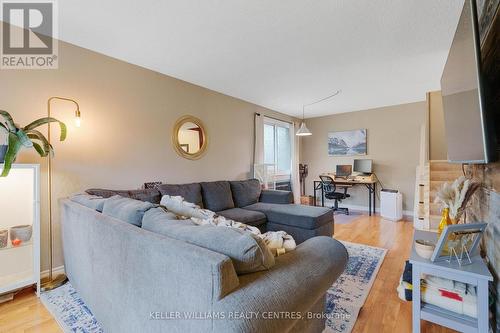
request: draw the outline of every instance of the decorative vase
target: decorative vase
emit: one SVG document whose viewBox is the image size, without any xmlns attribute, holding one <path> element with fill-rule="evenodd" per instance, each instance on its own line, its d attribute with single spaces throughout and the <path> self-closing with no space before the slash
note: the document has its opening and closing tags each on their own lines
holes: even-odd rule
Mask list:
<svg viewBox="0 0 500 333">
<path fill-rule="evenodd" d="M 448 225 L 452 225 L 453 223 L 449 215 L 449 208 L 444 208 L 442 211 L 442 217 L 438 227 L 438 235 L 440 236 L 442 232 Z"/>
<path fill-rule="evenodd" d="M 10 229 L 10 236 L 11 240 L 19 239 L 19 240 L 23 242 L 27 242 L 31 239 L 32 235 L 32 226 L 30 225 L 18 225 L 20 226 L 15 226 Z"/>
<path fill-rule="evenodd" d="M 0 248 L 5 248 L 7 246 L 8 240 L 8 231 L 6 230 L 0 230 Z"/>
</svg>

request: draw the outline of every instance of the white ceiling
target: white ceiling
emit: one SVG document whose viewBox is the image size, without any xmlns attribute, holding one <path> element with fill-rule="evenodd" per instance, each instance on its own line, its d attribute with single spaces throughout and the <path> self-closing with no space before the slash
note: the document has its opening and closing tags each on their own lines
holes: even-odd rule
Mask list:
<svg viewBox="0 0 500 333">
<path fill-rule="evenodd" d="M 292 115 L 301 115 L 302 106 L 341 89 L 342 93 L 329 101 L 306 108 L 306 118 L 323 115 L 424 100 L 426 91 L 439 90 L 439 81 L 464 0 L 224 0 L 65 0 L 59 1 L 60 39 L 135 64 L 250 102 Z"/>
</svg>

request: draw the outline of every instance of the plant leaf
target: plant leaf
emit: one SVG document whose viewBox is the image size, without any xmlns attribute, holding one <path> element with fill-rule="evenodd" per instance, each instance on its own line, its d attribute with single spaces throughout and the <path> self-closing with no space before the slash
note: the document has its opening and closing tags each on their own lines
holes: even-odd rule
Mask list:
<svg viewBox="0 0 500 333">
<path fill-rule="evenodd" d="M 9 174 L 11 167 L 14 162 L 16 158 L 18 153 L 22 147 L 22 144 L 17 135 L 11 132 L 10 134 L 9 132 L 9 143 L 7 153 L 6 151 L 4 166 L 2 173 L 0 177 L 5 177 Z"/>
<path fill-rule="evenodd" d="M 28 137 L 32 140 L 36 140 L 40 141 L 43 147 L 43 149 L 47 154 L 53 152 L 53 148 L 52 145 L 50 145 L 48 141 L 42 133 L 37 130 L 28 130 L 26 133 Z"/>
<path fill-rule="evenodd" d="M 50 123 L 55 122 L 59 123 L 60 131 L 60 141 L 64 141 L 66 139 L 67 133 L 67 129 L 66 125 L 62 122 L 54 118 L 50 117 L 44 117 L 46 118 L 41 118 L 29 124 L 22 129 L 27 132 L 27 131 L 32 130 L 42 125 Z"/>
<path fill-rule="evenodd" d="M 6 126 L 2 123 L 0 121 L 0 130 L 3 130 L 8 133 L 9 131 Z"/>
<path fill-rule="evenodd" d="M 34 148 L 38 153 L 41 157 L 45 157 L 47 156 L 49 152 L 44 150 L 38 143 L 33 142 L 33 146 Z"/>
<path fill-rule="evenodd" d="M 1 110 L 0 111 L 0 116 L 2 116 L 5 120 L 8 127 L 9 131 L 16 132 L 17 129 L 11 116 L 7 111 Z"/>
<path fill-rule="evenodd" d="M 29 138 L 26 134 L 22 129 L 19 129 L 16 134 L 18 137 L 22 145 L 27 148 L 32 148 L 33 146 L 33 144 Z"/>
</svg>

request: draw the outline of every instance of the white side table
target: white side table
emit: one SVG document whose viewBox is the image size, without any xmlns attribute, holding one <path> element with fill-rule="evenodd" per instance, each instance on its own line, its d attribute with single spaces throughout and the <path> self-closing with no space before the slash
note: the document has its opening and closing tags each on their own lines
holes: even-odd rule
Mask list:
<svg viewBox="0 0 500 333">
<path fill-rule="evenodd" d="M 426 320 L 462 332 L 474 332 L 487 333 L 489 329 L 488 302 L 488 281 L 494 280 L 482 258 L 477 255 L 471 258 L 473 262 L 467 265 L 459 266 L 456 261 L 449 263 L 447 261 L 433 262 L 418 255 L 415 250 L 415 246 L 413 244 L 410 260 L 412 267 L 412 271 L 413 289 L 412 293 L 413 305 L 413 333 L 420 333 L 420 319 Z M 477 286 L 477 307 L 478 319 L 474 318 L 449 311 L 433 305 L 421 302 L 420 285 L 420 279 L 422 274 L 429 274 L 435 276 L 470 284 Z M 415 230 L 414 239 L 422 239 L 437 242 L 437 234 L 432 232 Z"/>
</svg>

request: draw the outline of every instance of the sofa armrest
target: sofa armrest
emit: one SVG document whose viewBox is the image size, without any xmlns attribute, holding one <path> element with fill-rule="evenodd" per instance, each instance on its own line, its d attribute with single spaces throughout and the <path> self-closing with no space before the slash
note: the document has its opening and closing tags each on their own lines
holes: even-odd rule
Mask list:
<svg viewBox="0 0 500 333">
<path fill-rule="evenodd" d="M 262 190 L 259 201 L 264 203 L 281 204 L 289 204 L 293 203 L 293 194 L 291 191 L 275 190 Z"/>
<path fill-rule="evenodd" d="M 290 313 L 304 313 L 310 310 L 322 297 L 344 270 L 347 264 L 348 254 L 343 244 L 331 237 L 319 236 L 307 240 L 298 246 L 295 250 L 276 258 L 276 265 L 269 271 L 253 273 L 240 276 L 240 287 L 216 303 L 216 311 L 233 312 L 241 311 L 247 313 L 254 311 L 261 313 L 268 311 L 275 313 L 285 312 Z M 283 332 L 287 331 L 296 324 L 299 319 L 295 318 L 281 318 L 277 320 L 266 320 L 266 318 L 255 318 L 248 320 L 244 319 L 220 322 L 215 323 L 221 331 L 223 327 L 228 331 Z"/>
</svg>

